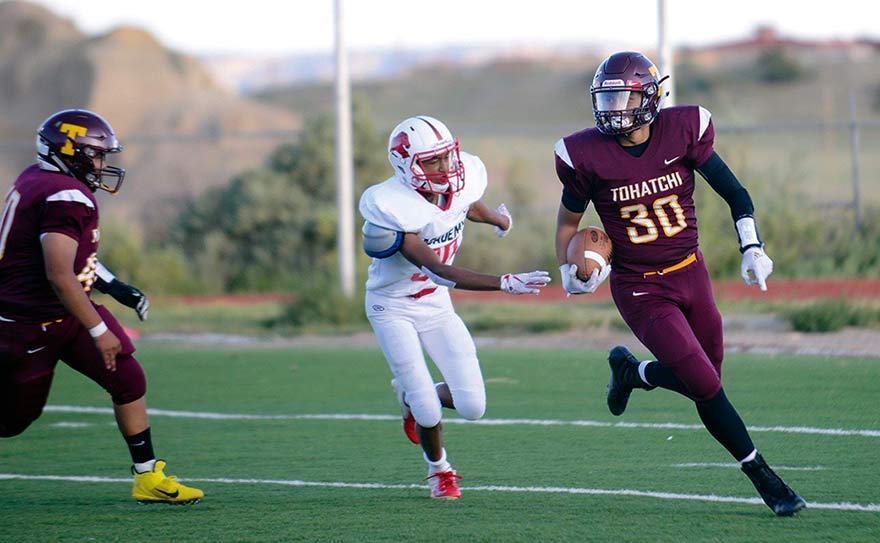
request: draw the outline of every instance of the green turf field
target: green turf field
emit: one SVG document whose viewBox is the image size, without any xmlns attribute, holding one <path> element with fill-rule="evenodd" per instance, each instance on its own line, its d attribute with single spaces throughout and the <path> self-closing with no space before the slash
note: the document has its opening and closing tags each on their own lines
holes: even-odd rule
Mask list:
<svg viewBox="0 0 880 543">
<path fill-rule="evenodd" d="M 463 499 L 453 503 L 428 499 L 420 450 L 403 437 L 384 359 L 375 349 L 200 349 L 143 342 L 138 354 L 149 376 L 154 442 L 159 456 L 170 461 L 167 471 L 206 491 L 205 501 L 192 507 L 140 506 L 130 499 L 127 451 L 115 428 L 106 395 L 90 381 L 60 366 L 46 412 L 24 435 L 0 442 L 0 541 L 706 541 L 875 541 L 880 530 L 880 411 L 880 362 L 874 360 L 798 357 L 729 356 L 725 364 L 725 389 L 752 431 L 756 444 L 771 464 L 811 505 L 795 518 L 775 518 L 721 448 L 701 427 L 691 403 L 667 391 L 636 391 L 624 417 L 612 418 L 603 404 L 608 367 L 601 353 L 482 349 L 481 355 L 488 392 L 487 424 L 458 423 L 451 412 L 445 427 L 449 459 L 462 476 Z"/>
</svg>

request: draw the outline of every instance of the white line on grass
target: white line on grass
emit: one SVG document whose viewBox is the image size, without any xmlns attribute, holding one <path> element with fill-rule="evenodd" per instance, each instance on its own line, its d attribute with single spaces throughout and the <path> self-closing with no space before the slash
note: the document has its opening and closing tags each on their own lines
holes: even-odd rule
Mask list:
<svg viewBox="0 0 880 543">
<path fill-rule="evenodd" d="M 736 463 L 680 463 L 676 464 L 673 464 L 672 467 L 683 468 L 698 468 L 709 467 L 732 468 L 740 469 L 740 466 Z M 778 466 L 774 465 L 772 469 L 780 471 L 815 471 L 824 470 L 828 468 L 821 466 L 806 466 L 802 467 L 794 466 Z"/>
<path fill-rule="evenodd" d="M 349 414 L 323 414 L 267 415 L 181 411 L 150 408 L 147 412 L 152 416 L 165 416 L 169 417 L 220 420 L 335 420 L 400 421 L 400 415 Z M 517 425 L 536 426 L 570 426 L 691 430 L 705 430 L 702 424 L 617 422 L 612 422 L 585 420 L 521 419 L 483 419 L 476 421 L 451 418 L 443 421 L 447 424 L 469 424 L 499 426 L 513 426 Z M 751 432 L 763 432 L 847 436 L 880 437 L 880 430 L 856 430 L 794 426 L 749 426 Z M 83 406 L 57 405 L 47 405 L 43 411 L 51 412 L 89 414 L 113 414 L 112 408 Z"/>
<path fill-rule="evenodd" d="M 543 487 L 495 486 L 461 487 L 463 491 L 525 493 L 627 496 L 654 498 L 659 499 L 748 504 L 753 505 L 764 505 L 761 499 L 724 496 L 646 491 L 627 489 L 602 489 L 567 487 Z M 263 479 L 198 478 L 187 478 L 186 482 L 217 484 L 228 484 L 279 485 L 283 486 L 394 490 L 427 489 L 426 485 L 406 484 L 364 483 Z M 56 481 L 94 483 L 131 483 L 131 478 L 119 478 L 88 476 L 29 475 L 0 473 L 0 481 L 8 480 Z M 846 502 L 825 503 L 809 502 L 807 508 L 850 511 L 880 512 L 880 504 L 862 504 Z"/>
</svg>

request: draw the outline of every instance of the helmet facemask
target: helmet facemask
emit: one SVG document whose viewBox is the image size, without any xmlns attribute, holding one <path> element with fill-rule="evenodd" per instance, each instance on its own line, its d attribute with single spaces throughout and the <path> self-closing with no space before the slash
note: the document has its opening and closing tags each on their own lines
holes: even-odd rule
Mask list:
<svg viewBox="0 0 880 543">
<path fill-rule="evenodd" d="M 453 194 L 459 192 L 464 187 L 464 171 L 460 157 L 458 140 L 455 140 L 453 144 L 429 151 L 414 154 L 410 167 L 413 188 L 420 192 L 432 194 Z"/>
<path fill-rule="evenodd" d="M 652 123 L 658 114 L 663 93 L 662 84 L 668 77 L 658 78 L 658 71 L 651 61 L 641 54 L 634 52 L 623 52 L 612 55 L 599 66 L 590 87 L 594 116 L 598 130 L 604 134 L 618 136 L 628 134 Z"/>
<path fill-rule="evenodd" d="M 601 132 L 611 135 L 625 135 L 643 126 L 650 124 L 654 119 L 659 103 L 658 85 L 650 84 L 643 88 L 639 82 L 637 85 L 606 89 L 596 89 L 591 93 L 592 97 L 595 120 Z"/>
</svg>

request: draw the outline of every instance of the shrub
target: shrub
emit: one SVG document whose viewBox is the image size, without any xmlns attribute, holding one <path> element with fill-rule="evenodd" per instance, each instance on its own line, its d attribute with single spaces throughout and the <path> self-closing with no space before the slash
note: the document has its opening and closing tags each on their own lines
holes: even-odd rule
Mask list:
<svg viewBox="0 0 880 543">
<path fill-rule="evenodd" d="M 755 73 L 758 81 L 773 84 L 779 84 L 793 82 L 803 79 L 808 74 L 808 70 L 801 65 L 796 59 L 788 55 L 784 49 L 780 47 L 773 47 L 765 50 L 760 54 L 755 64 Z"/>
<path fill-rule="evenodd" d="M 344 325 L 362 324 L 367 322 L 364 307 L 364 292 L 356 292 L 352 299 L 347 299 L 341 292 L 336 284 L 328 280 L 318 284 L 310 284 L 296 292 L 294 301 L 285 306 L 281 315 L 278 319 L 266 324 L 270 326 L 289 325 L 299 328 L 303 328 L 327 325 L 339 326 Z"/>
<path fill-rule="evenodd" d="M 796 331 L 805 332 L 833 332 L 848 326 L 865 326 L 875 324 L 880 321 L 880 311 L 871 308 L 854 305 L 846 299 L 838 298 L 834 299 L 822 299 L 804 306 L 785 310 L 784 314 Z"/>
</svg>

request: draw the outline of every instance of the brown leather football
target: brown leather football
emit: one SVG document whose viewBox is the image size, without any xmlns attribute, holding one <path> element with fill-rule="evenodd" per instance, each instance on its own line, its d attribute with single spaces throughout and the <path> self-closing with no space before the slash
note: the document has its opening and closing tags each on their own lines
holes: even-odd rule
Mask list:
<svg viewBox="0 0 880 543">
<path fill-rule="evenodd" d="M 611 241 L 607 234 L 599 227 L 589 226 L 580 230 L 572 237 L 567 248 L 567 263 L 577 265 L 577 277 L 583 281 L 587 281 L 594 270 L 600 268 L 604 265 L 610 263 L 612 254 L 612 246 Z"/>
</svg>

